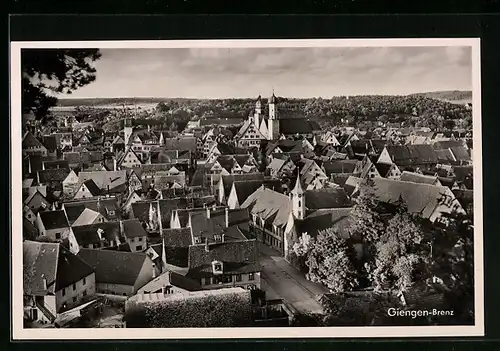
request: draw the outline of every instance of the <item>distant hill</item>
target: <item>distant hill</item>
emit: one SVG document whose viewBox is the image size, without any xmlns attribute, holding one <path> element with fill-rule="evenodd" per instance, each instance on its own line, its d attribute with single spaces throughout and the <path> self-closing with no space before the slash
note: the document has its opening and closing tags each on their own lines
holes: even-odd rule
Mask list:
<svg viewBox="0 0 500 351">
<path fill-rule="evenodd" d="M 472 102 L 472 91 L 462 91 L 457 90 L 453 91 L 444 91 L 428 92 L 424 93 L 410 94 L 413 96 L 418 96 L 430 98 L 452 102 Z"/>
<path fill-rule="evenodd" d="M 128 106 L 136 104 L 136 105 L 140 105 L 157 104 L 164 101 L 186 101 L 191 99 L 175 98 L 170 99 L 168 98 L 60 98 L 57 103 L 57 106 L 63 107 L 70 106 L 94 106 L 111 105 L 115 105 L 119 106 L 124 105 Z"/>
</svg>

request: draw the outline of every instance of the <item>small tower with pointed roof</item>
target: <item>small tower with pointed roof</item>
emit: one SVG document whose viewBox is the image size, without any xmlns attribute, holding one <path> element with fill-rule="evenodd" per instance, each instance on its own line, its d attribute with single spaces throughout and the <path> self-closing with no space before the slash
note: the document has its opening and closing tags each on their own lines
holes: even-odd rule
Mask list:
<svg viewBox="0 0 500 351">
<path fill-rule="evenodd" d="M 296 183 L 294 189 L 290 193 L 291 200 L 292 204 L 292 212 L 295 218 L 299 220 L 303 220 L 305 216 L 305 201 L 304 192 L 301 185 L 300 176 L 300 172 L 297 172 L 297 178 Z"/>
<path fill-rule="evenodd" d="M 127 117 L 124 121 L 124 138 L 125 146 L 127 146 L 129 142 L 129 140 L 132 134 L 133 130 L 132 119 L 128 118 Z"/>
<path fill-rule="evenodd" d="M 255 107 L 254 118 L 254 122 L 256 127 L 259 128 L 260 126 L 260 117 L 262 113 L 262 108 L 261 95 L 259 95 L 256 101 Z"/>
<path fill-rule="evenodd" d="M 279 131 L 280 129 L 279 124 L 279 120 L 277 117 L 276 104 L 277 100 L 273 90 L 272 96 L 269 99 L 268 105 L 269 113 L 269 129 L 268 127 L 269 132 L 268 139 L 271 140 L 275 140 L 279 138 Z"/>
</svg>

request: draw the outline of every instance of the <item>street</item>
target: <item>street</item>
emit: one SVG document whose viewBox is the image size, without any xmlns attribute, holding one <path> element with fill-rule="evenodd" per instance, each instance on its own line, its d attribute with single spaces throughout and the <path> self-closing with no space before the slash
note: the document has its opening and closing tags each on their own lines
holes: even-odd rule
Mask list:
<svg viewBox="0 0 500 351">
<path fill-rule="evenodd" d="M 261 288 L 266 291 L 266 295 L 268 299 L 282 298 L 296 309 L 303 312 L 318 313 L 322 313 L 322 308 L 316 298 L 320 295 L 329 292 L 328 289 L 319 284 L 308 281 L 303 275 L 285 261 L 281 254 L 264 244 L 259 243 L 260 256 L 259 261 L 262 266 L 261 281 Z"/>
</svg>

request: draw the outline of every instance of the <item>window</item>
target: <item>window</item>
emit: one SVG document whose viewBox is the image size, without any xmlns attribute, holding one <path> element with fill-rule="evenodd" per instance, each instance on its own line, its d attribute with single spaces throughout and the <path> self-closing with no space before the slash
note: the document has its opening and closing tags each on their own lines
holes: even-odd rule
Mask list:
<svg viewBox="0 0 500 351">
<path fill-rule="evenodd" d="M 142 237 L 139 237 L 138 240 L 139 241 L 141 242 L 143 239 Z"/>
<path fill-rule="evenodd" d="M 57 241 L 58 240 L 61 238 L 61 234 L 59 233 L 55 233 L 55 237 Z"/>
<path fill-rule="evenodd" d="M 254 273 L 249 273 L 248 278 L 249 281 L 253 281 L 254 279 Z"/>
<path fill-rule="evenodd" d="M 142 245 L 138 245 L 137 247 L 136 245 L 136 251 L 142 251 Z"/>
<path fill-rule="evenodd" d="M 83 282 L 82 282 L 84 286 L 86 283 L 86 278 L 83 278 Z"/>
<path fill-rule="evenodd" d="M 82 295 L 85 297 L 87 294 L 86 290 L 84 290 Z"/>
<path fill-rule="evenodd" d="M 237 282 L 241 282 L 242 281 L 242 277 L 241 274 L 237 274 L 235 277 L 235 281 Z"/>
<path fill-rule="evenodd" d="M 75 292 L 76 288 L 76 283 L 73 283 L 73 289 Z"/>
<path fill-rule="evenodd" d="M 63 288 L 62 291 L 62 296 L 65 296 L 66 292 L 65 293 L 65 288 Z"/>
</svg>

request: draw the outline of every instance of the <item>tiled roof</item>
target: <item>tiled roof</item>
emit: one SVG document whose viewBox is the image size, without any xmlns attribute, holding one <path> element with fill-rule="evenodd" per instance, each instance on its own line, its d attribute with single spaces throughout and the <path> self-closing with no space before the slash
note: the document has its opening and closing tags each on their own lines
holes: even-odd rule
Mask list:
<svg viewBox="0 0 500 351">
<path fill-rule="evenodd" d="M 49 160 L 45 161 L 42 161 L 45 169 L 53 169 L 62 168 L 69 169 L 69 164 L 67 160 Z"/>
<path fill-rule="evenodd" d="M 138 219 L 134 218 L 134 219 L 123 220 L 122 222 L 123 228 L 123 235 L 128 239 L 136 237 L 143 237 L 147 236 L 147 234 L 144 228 Z"/>
<path fill-rule="evenodd" d="M 247 180 L 245 181 L 235 181 L 233 184 L 237 194 L 239 203 L 242 203 L 261 186 L 264 184 L 265 187 L 276 191 L 281 193 L 282 184 L 280 180 Z"/>
<path fill-rule="evenodd" d="M 96 283 L 118 284 L 132 286 L 136 283 L 145 261 L 149 259 L 145 253 L 136 253 L 107 250 L 98 250 L 81 248 L 77 255 L 94 268 L 96 275 Z"/>
<path fill-rule="evenodd" d="M 165 240 L 165 245 L 169 247 L 183 247 L 187 248 L 192 244 L 191 229 L 189 228 L 170 228 L 168 229 L 162 229 L 162 235 Z"/>
<path fill-rule="evenodd" d="M 449 195 L 451 191 L 447 188 L 442 186 L 436 186 L 432 185 L 379 178 L 374 178 L 376 195 L 381 202 L 394 203 L 398 201 L 402 198 L 404 201 L 410 213 L 420 214 L 424 218 L 429 218 L 433 213 L 444 195 Z"/>
<path fill-rule="evenodd" d="M 69 226 L 68 220 L 64 211 L 62 210 L 58 210 L 54 211 L 45 211 L 39 212 L 40 217 L 44 226 L 45 230 L 64 228 L 68 228 Z"/>
<path fill-rule="evenodd" d="M 241 174 L 229 175 L 225 176 L 225 175 L 221 176 L 222 181 L 224 186 L 224 190 L 227 197 L 228 196 L 234 182 L 237 181 L 249 181 L 258 180 L 262 181 L 266 178 L 265 177 L 263 173 L 253 173 L 249 174 Z"/>
<path fill-rule="evenodd" d="M 119 222 L 105 222 L 101 223 L 97 223 L 93 224 L 74 227 L 72 229 L 79 246 L 87 246 L 90 244 L 99 244 L 100 242 L 98 231 L 100 230 L 102 234 L 101 235 L 108 241 L 116 241 L 116 238 L 120 238 L 120 226 Z"/>
<path fill-rule="evenodd" d="M 375 167 L 380 175 L 381 176 L 386 178 L 391 169 L 393 165 L 392 164 L 374 163 Z M 364 169 L 365 172 L 362 173 L 366 178 L 367 174 L 366 172 L 369 172 L 369 169 Z"/>
<path fill-rule="evenodd" d="M 149 220 L 149 210 L 152 203 L 153 207 L 157 207 L 157 201 L 137 201 L 132 204 L 132 212 L 133 218 L 137 218 L 140 222 L 144 222 Z"/>
<path fill-rule="evenodd" d="M 450 149 L 452 153 L 457 161 L 461 161 L 470 162 L 471 160 L 469 153 L 465 147 L 461 146 L 457 147 L 451 147 Z"/>
<path fill-rule="evenodd" d="M 58 146 L 57 143 L 56 137 L 52 135 L 47 135 L 49 136 L 43 136 L 42 140 L 43 144 L 46 148 L 48 150 L 52 152 L 56 150 Z"/>
<path fill-rule="evenodd" d="M 89 191 L 93 197 L 99 195 L 101 191 L 100 190 L 97 186 L 93 179 L 89 179 L 83 182 L 83 183 Z"/>
<path fill-rule="evenodd" d="M 428 184 L 433 185 L 437 182 L 438 178 L 435 176 L 424 175 L 412 172 L 404 171 L 401 175 L 399 180 L 417 183 Z"/>
<path fill-rule="evenodd" d="M 177 138 L 165 138 L 164 141 L 164 146 L 166 149 L 175 150 L 189 150 L 196 151 L 196 138 L 194 137 L 181 137 Z"/>
<path fill-rule="evenodd" d="M 109 187 L 110 190 L 118 187 L 124 184 L 126 184 L 127 180 L 126 172 L 124 169 L 119 171 L 91 171 L 89 172 L 85 171 L 81 171 L 78 176 L 79 176 L 79 181 L 82 182 L 91 178 L 99 188 L 105 190 Z"/>
<path fill-rule="evenodd" d="M 70 223 L 74 222 L 81 214 L 85 208 L 88 208 L 101 213 L 105 218 L 109 219 L 120 216 L 119 209 L 116 198 L 103 198 L 99 200 L 88 200 L 65 202 L 64 206 L 68 219 Z M 116 211 L 114 216 L 108 211 Z"/>
<path fill-rule="evenodd" d="M 190 214 L 193 213 L 206 211 L 206 208 L 200 207 L 196 208 L 182 209 L 177 209 L 172 211 L 173 214 L 176 213 L 179 219 L 180 224 L 182 228 L 186 227 L 188 225 L 189 219 Z M 223 208 L 225 208 L 221 206 L 214 209 L 219 210 Z"/>
<path fill-rule="evenodd" d="M 229 227 L 226 226 L 225 213 L 225 209 L 222 210 L 210 210 L 210 218 L 207 218 L 207 211 L 203 211 L 191 213 L 191 232 L 193 236 L 201 236 L 203 240 L 206 239 L 210 242 L 215 242 L 214 235 L 219 234 L 225 236 L 225 241 L 243 240 L 247 238 L 245 236 L 238 228 L 248 232 L 249 226 L 249 217 L 247 209 L 235 210 L 229 210 L 228 216 L 229 218 Z"/>
<path fill-rule="evenodd" d="M 100 213 L 90 209 L 86 208 L 85 209 L 72 225 L 74 227 L 84 225 L 92 224 L 100 214 Z"/>
<path fill-rule="evenodd" d="M 58 169 L 52 169 L 40 170 L 36 173 L 38 173 L 38 179 L 41 184 L 52 182 L 62 182 L 67 177 L 70 172 L 70 170 L 66 168 L 60 168 Z"/>
<path fill-rule="evenodd" d="M 434 149 L 439 150 L 448 149 L 454 147 L 462 147 L 464 146 L 464 142 L 461 140 L 448 140 L 444 141 L 440 141 L 436 142 L 432 145 Z"/>
<path fill-rule="evenodd" d="M 38 230 L 24 215 L 23 218 L 23 239 L 30 240 L 35 240 L 38 236 Z"/>
<path fill-rule="evenodd" d="M 22 141 L 22 147 L 23 149 L 27 149 L 31 147 L 36 148 L 44 148 L 43 144 L 30 132 L 27 132 Z"/>
<path fill-rule="evenodd" d="M 446 163 L 453 162 L 454 160 L 453 156 L 450 150 L 451 149 L 438 149 L 440 150 L 435 150 L 439 162 Z"/>
<path fill-rule="evenodd" d="M 394 163 L 398 165 L 402 165 L 423 164 L 427 163 L 430 164 L 434 164 L 438 162 L 437 155 L 431 145 L 422 145 L 391 145 L 386 147 Z"/>
<path fill-rule="evenodd" d="M 158 200 L 160 212 L 160 219 L 162 224 L 162 228 L 169 228 L 170 224 L 171 214 L 173 210 L 180 208 L 184 208 L 188 207 L 188 200 L 185 198 L 174 198 L 171 199 Z"/>
<path fill-rule="evenodd" d="M 352 208 L 337 208 L 333 209 L 323 209 L 317 210 L 307 215 L 307 216 L 303 221 L 298 220 L 294 221 L 299 233 L 305 233 L 305 232 L 314 237 L 318 234 L 318 232 L 332 227 L 338 230 L 340 235 L 345 239 L 349 239 L 350 235 L 348 230 L 349 226 L 349 215 Z"/>
<path fill-rule="evenodd" d="M 336 161 L 332 161 L 324 162 L 322 166 L 323 166 L 326 174 L 329 178 L 332 174 L 345 173 L 352 173 L 354 170 L 358 162 L 357 160 L 334 160 Z"/>
<path fill-rule="evenodd" d="M 29 295 L 41 296 L 54 293 L 90 275 L 93 271 L 91 267 L 67 250 L 61 245 L 57 243 L 45 243 L 29 241 L 23 241 L 23 286 L 24 294 Z M 46 278 L 47 288 L 45 291 L 43 284 L 43 278 Z"/>
<path fill-rule="evenodd" d="M 241 204 L 241 208 L 248 208 L 251 214 L 257 215 L 265 220 L 273 219 L 273 224 L 277 226 L 281 226 L 286 224 L 291 210 L 291 206 L 289 197 L 275 191 L 262 187 L 247 198 L 245 202 Z"/>
<path fill-rule="evenodd" d="M 186 276 L 196 278 L 206 276 L 212 276 L 212 261 L 221 261 L 223 264 L 223 269 L 224 273 L 232 273 L 234 274 L 260 271 L 261 267 L 258 263 L 258 255 L 257 242 L 254 240 L 237 241 L 227 242 L 209 245 L 208 253 L 205 248 L 205 244 L 197 245 L 193 245 L 189 247 L 189 272 Z"/>
<path fill-rule="evenodd" d="M 314 209 L 337 208 L 350 207 L 351 203 L 344 190 L 340 188 L 322 188 L 324 189 L 312 190 L 305 190 L 305 205 L 308 210 Z"/>
</svg>

